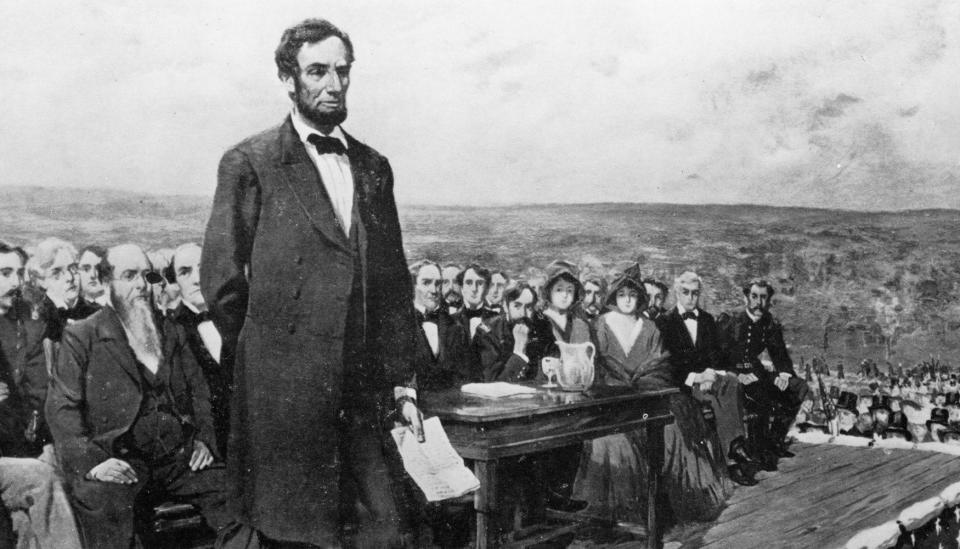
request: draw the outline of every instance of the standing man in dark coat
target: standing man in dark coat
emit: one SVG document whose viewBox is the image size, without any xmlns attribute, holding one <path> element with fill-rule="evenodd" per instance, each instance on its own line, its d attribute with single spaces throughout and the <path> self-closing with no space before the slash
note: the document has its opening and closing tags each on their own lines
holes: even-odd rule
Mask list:
<svg viewBox="0 0 960 549">
<path fill-rule="evenodd" d="M 242 527 L 226 540 L 226 546 L 272 546 L 274 541 L 335 547 L 342 542 L 341 528 L 358 499 L 366 510 L 354 544 L 386 548 L 397 543 L 399 519 L 383 454 L 383 421 L 390 410 L 422 437 L 422 425 L 411 384 L 416 333 L 412 294 L 393 191 L 393 174 L 386 158 L 342 131 L 354 49 L 348 36 L 328 21 L 312 18 L 285 30 L 275 54 L 278 74 L 295 106 L 282 124 L 245 140 L 227 152 L 220 162 L 217 191 L 204 239 L 200 285 L 224 341 L 223 355 L 233 355 L 235 388 L 232 401 L 228 467 L 232 508 Z"/>
<path fill-rule="evenodd" d="M 742 289 L 745 301 L 745 310 L 733 316 L 725 315 L 720 318 L 725 361 L 728 370 L 735 372 L 743 385 L 748 407 L 759 415 L 756 427 L 752 432 L 757 432 L 763 444 L 758 449 L 773 455 L 775 468 L 775 457 L 792 457 L 785 443 L 785 437 L 802 404 L 809 396 L 809 386 L 795 374 L 792 361 L 785 343 L 781 324 L 770 314 L 769 310 L 775 290 L 766 280 L 754 279 L 746 283 Z M 766 367 L 761 360 L 761 355 L 765 350 L 768 354 L 772 365 Z"/>
</svg>

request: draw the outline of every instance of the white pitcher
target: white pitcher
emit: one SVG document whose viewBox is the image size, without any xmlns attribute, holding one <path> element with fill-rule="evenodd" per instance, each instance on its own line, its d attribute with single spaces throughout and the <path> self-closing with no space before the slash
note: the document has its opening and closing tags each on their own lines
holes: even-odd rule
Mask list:
<svg viewBox="0 0 960 549">
<path fill-rule="evenodd" d="M 558 382 L 562 389 L 570 391 L 583 391 L 588 389 L 592 386 L 595 375 L 594 359 L 596 354 L 595 347 L 591 342 L 572 344 L 557 341 L 561 356 L 560 365 L 556 372 Z"/>
</svg>

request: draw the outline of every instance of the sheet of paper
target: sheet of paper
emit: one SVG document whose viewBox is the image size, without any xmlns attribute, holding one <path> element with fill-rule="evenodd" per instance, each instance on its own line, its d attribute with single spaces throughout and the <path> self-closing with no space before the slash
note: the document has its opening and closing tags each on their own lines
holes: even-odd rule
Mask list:
<svg viewBox="0 0 960 549">
<path fill-rule="evenodd" d="M 461 391 L 471 395 L 489 398 L 501 398 L 506 397 L 536 394 L 537 390 L 534 388 L 521 385 L 504 382 L 491 382 L 487 383 L 472 383 L 466 384 L 461 387 Z"/>
<path fill-rule="evenodd" d="M 464 464 L 463 460 L 450 443 L 438 417 L 433 417 L 424 421 L 425 442 L 420 443 L 407 426 L 394 428 L 391 432 L 399 450 L 406 471 L 426 496 L 427 500 L 433 502 L 462 496 L 479 488 L 479 480 Z"/>
</svg>

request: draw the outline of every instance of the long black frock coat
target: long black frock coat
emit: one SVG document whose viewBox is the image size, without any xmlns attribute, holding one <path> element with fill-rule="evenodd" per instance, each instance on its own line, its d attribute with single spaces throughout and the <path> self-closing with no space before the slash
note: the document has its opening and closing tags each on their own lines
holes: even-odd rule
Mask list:
<svg viewBox="0 0 960 549">
<path fill-rule="evenodd" d="M 228 467 L 233 508 L 238 519 L 274 539 L 326 545 L 339 527 L 341 418 L 344 406 L 358 401 L 387 403 L 393 387 L 413 379 L 412 359 L 416 335 L 412 295 L 394 197 L 392 171 L 385 157 L 348 135 L 348 156 L 354 181 L 353 241 L 340 226 L 318 173 L 289 118 L 280 125 L 254 136 L 228 150 L 221 160 L 213 208 L 206 230 L 201 263 L 201 288 L 218 328 L 224 336 L 224 352 L 234 354 L 234 378 Z M 347 330 L 347 316 L 356 265 L 361 268 L 364 297 L 362 330 Z M 357 342 L 366 350 L 362 366 L 344 370 L 345 341 Z M 344 382 L 363 389 L 370 398 L 343 400 Z"/>
</svg>

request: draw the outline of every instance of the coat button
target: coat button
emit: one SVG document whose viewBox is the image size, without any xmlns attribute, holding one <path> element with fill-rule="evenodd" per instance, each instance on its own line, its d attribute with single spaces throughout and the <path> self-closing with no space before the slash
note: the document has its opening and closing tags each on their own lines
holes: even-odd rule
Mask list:
<svg viewBox="0 0 960 549">
<path fill-rule="evenodd" d="M 297 265 L 298 265 L 302 264 L 303 260 L 302 256 L 298 255 L 297 255 L 294 260 Z"/>
<path fill-rule="evenodd" d="M 287 329 L 290 334 L 294 334 L 296 330 L 296 326 L 295 323 L 292 322 L 288 324 Z"/>
</svg>

